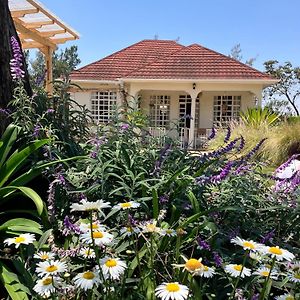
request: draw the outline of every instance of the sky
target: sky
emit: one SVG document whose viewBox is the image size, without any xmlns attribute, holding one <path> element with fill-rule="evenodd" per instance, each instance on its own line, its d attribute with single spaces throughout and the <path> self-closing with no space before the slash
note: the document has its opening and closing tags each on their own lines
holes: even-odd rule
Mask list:
<svg viewBox="0 0 300 300">
<path fill-rule="evenodd" d="M 291 61 L 294 66 L 300 66 L 300 24 L 299 20 L 300 0 L 40 0 L 46 7 L 80 34 L 80 40 L 67 43 L 60 48 L 77 45 L 81 66 L 91 63 L 144 39 L 151 39 L 178 40 L 179 44 L 188 45 L 196 43 L 224 54 L 228 55 L 233 46 L 239 43 L 241 45 L 243 61 L 256 56 L 254 67 L 260 70 L 264 69 L 263 62 L 275 59 L 280 62 Z"/>
</svg>

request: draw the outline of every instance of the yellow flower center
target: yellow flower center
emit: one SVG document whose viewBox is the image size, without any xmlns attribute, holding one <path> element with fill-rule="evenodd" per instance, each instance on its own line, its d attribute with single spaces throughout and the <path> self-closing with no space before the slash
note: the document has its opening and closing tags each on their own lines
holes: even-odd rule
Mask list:
<svg viewBox="0 0 300 300">
<path fill-rule="evenodd" d="M 92 253 L 92 249 L 87 249 L 85 252 L 86 255 L 91 255 Z"/>
<path fill-rule="evenodd" d="M 133 232 L 133 228 L 131 227 L 126 227 L 127 232 Z"/>
<path fill-rule="evenodd" d="M 52 278 L 50 277 L 47 278 L 42 281 L 43 286 L 44 285 L 45 286 L 46 285 L 50 285 L 52 282 Z"/>
<path fill-rule="evenodd" d="M 58 270 L 57 266 L 53 265 L 51 265 L 47 267 L 46 270 L 48 272 L 53 272 Z"/>
<path fill-rule="evenodd" d="M 117 261 L 113 259 L 108 259 L 105 263 L 106 266 L 110 268 L 113 267 L 115 267 L 117 265 Z"/>
<path fill-rule="evenodd" d="M 242 270 L 243 266 L 241 265 L 236 265 L 233 267 L 235 270 L 240 272 Z"/>
<path fill-rule="evenodd" d="M 39 257 L 43 260 L 45 260 L 49 258 L 49 255 L 48 254 L 44 254 Z"/>
<path fill-rule="evenodd" d="M 269 250 L 270 253 L 273 254 L 278 255 L 282 255 L 283 253 L 283 251 L 278 247 L 270 247 Z"/>
<path fill-rule="evenodd" d="M 15 239 L 15 243 L 21 243 L 25 241 L 25 238 L 23 237 L 16 237 Z"/>
<path fill-rule="evenodd" d="M 300 273 L 295 273 L 294 276 L 294 278 L 299 279 L 300 279 Z"/>
<path fill-rule="evenodd" d="M 154 232 L 156 229 L 157 228 L 155 224 L 147 224 L 147 226 L 146 226 L 148 231 L 150 232 Z"/>
<path fill-rule="evenodd" d="M 125 202 L 127 203 L 122 203 L 119 205 L 123 208 L 128 208 L 132 207 L 132 204 L 129 202 Z"/>
<path fill-rule="evenodd" d="M 86 272 L 82 275 L 83 277 L 83 278 L 88 280 L 92 280 L 95 276 L 93 272 Z"/>
<path fill-rule="evenodd" d="M 172 234 L 173 232 L 173 230 L 171 229 L 167 229 L 166 232 L 166 234 Z"/>
<path fill-rule="evenodd" d="M 168 283 L 166 286 L 166 290 L 169 292 L 176 292 L 180 290 L 180 288 L 179 284 L 175 283 Z"/>
<path fill-rule="evenodd" d="M 206 272 L 210 269 L 206 266 L 203 266 L 203 271 Z"/>
<path fill-rule="evenodd" d="M 203 267 L 203 264 L 198 260 L 193 258 L 186 261 L 185 266 L 185 268 L 191 271 L 193 271 L 202 267 Z"/>
<path fill-rule="evenodd" d="M 289 295 L 290 296 L 288 296 L 284 299 L 289 300 L 295 300 L 295 298 L 294 297 Z"/>
<path fill-rule="evenodd" d="M 268 271 L 263 271 L 262 270 L 261 275 L 267 277 L 268 276 L 270 272 Z"/>
<path fill-rule="evenodd" d="M 102 232 L 93 232 L 92 234 L 93 238 L 103 238 L 103 236 L 104 236 Z"/>
<path fill-rule="evenodd" d="M 255 247 L 253 243 L 246 241 L 244 243 L 243 241 L 243 246 L 251 249 L 255 249 Z"/>
<path fill-rule="evenodd" d="M 91 227 L 92 229 L 96 229 L 100 227 L 99 226 L 97 223 L 93 223 Z"/>
</svg>

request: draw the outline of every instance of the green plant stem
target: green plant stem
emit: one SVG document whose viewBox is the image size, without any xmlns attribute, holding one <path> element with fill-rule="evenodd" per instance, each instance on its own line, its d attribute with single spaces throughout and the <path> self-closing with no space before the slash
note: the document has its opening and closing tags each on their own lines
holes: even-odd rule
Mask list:
<svg viewBox="0 0 300 300">
<path fill-rule="evenodd" d="M 276 257 L 274 256 L 268 276 L 265 281 L 263 289 L 260 295 L 259 300 L 261 300 L 265 299 L 265 297 L 269 296 L 267 295 L 269 294 L 265 295 L 266 294 L 266 290 L 270 279 L 271 273 L 274 267 L 276 261 Z"/>
<path fill-rule="evenodd" d="M 234 286 L 234 288 L 231 294 L 229 299 L 234 299 L 236 290 L 239 282 L 241 278 L 242 273 L 246 262 L 247 257 L 249 253 L 249 250 L 246 250 L 243 260 L 242 264 L 242 268 L 238 277 Z"/>
</svg>

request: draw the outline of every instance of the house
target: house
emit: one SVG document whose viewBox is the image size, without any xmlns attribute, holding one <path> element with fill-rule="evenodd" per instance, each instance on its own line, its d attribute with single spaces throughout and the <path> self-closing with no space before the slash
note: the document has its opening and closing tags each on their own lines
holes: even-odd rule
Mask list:
<svg viewBox="0 0 300 300">
<path fill-rule="evenodd" d="M 140 108 L 149 116 L 150 130 L 154 134 L 167 131 L 171 135 L 176 136 L 192 147 L 197 145 L 199 138 L 208 133 L 212 127 L 220 125 L 225 126 L 232 120 L 238 120 L 240 111 L 244 111 L 249 107 L 261 106 L 262 89 L 276 82 L 273 78 L 251 67 L 217 52 L 196 44 L 185 46 L 170 40 L 143 40 L 102 59 L 72 72 L 70 77 L 73 82 L 81 86 L 82 90 L 73 90 L 73 97 L 78 103 L 87 105 L 96 121 L 106 123 L 117 105 L 121 105 L 124 100 L 124 89 L 126 94 L 135 97 L 140 97 Z M 180 131 L 171 128 L 175 121 L 179 125 Z"/>
</svg>

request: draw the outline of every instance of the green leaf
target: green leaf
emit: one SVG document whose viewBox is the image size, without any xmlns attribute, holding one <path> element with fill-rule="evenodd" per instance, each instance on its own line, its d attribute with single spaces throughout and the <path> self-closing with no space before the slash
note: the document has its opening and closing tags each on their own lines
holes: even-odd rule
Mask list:
<svg viewBox="0 0 300 300">
<path fill-rule="evenodd" d="M 45 245 L 47 241 L 52 232 L 52 229 L 50 229 L 45 232 L 43 234 L 40 238 L 37 245 L 37 252 L 42 246 L 43 248 L 44 243 Z"/>
<path fill-rule="evenodd" d="M 153 199 L 152 203 L 153 207 L 152 206 L 153 212 L 153 218 L 156 219 L 157 219 L 159 212 L 159 203 L 157 191 L 154 189 L 152 189 L 152 201 Z"/>
<path fill-rule="evenodd" d="M 43 140 L 37 141 L 32 144 L 31 144 L 19 152 L 18 150 L 13 153 L 8 159 L 1 167 L 0 180 L 0 187 L 2 187 L 10 177 L 12 175 L 25 163 L 27 158 L 39 148 L 44 145 L 49 141 L 45 139 L 46 140 Z"/>
<path fill-rule="evenodd" d="M 4 286 L 7 291 L 9 295 L 11 300 L 29 300 L 28 295 L 23 291 L 27 289 L 26 288 L 19 280 L 18 276 L 14 273 L 9 270 L 4 264 L 0 262 L 1 272 L 0 276 L 2 283 L 3 281 Z"/>
<path fill-rule="evenodd" d="M 5 231 L 10 233 L 27 232 L 31 232 L 39 234 L 42 234 L 41 227 L 42 226 L 38 223 L 32 220 L 24 218 L 14 218 L 16 219 L 12 219 L 4 223 L 0 226 L 0 231 Z"/>
<path fill-rule="evenodd" d="M 15 186 L 9 186 L 0 189 L 0 195 L 5 199 L 6 195 L 7 196 L 11 193 L 17 190 L 20 190 L 22 193 L 33 201 L 36 207 L 38 214 L 41 215 L 43 211 L 44 207 L 44 205 L 43 201 L 37 193 L 32 189 L 27 187 Z M 5 192 L 7 191 L 7 194 L 5 195 L 2 194 Z"/>
</svg>

